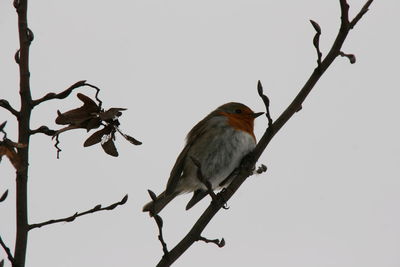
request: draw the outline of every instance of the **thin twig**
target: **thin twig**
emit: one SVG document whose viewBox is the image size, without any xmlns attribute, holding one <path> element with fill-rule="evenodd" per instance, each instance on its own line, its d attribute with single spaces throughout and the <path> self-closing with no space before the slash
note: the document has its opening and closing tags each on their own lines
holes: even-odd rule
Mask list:
<svg viewBox="0 0 400 267">
<path fill-rule="evenodd" d="M 32 135 L 39 133 L 40 133 L 50 136 L 55 136 L 53 135 L 57 132 L 54 130 L 49 129 L 47 126 L 40 126 L 40 127 L 34 130 L 31 130 L 30 133 Z"/>
<path fill-rule="evenodd" d="M 57 153 L 57 159 L 59 159 L 59 155 L 62 150 L 59 146 L 60 142 L 59 139 L 59 135 L 57 135 L 59 134 L 55 135 L 55 137 L 54 137 L 56 141 L 54 145 L 55 149 L 56 147 Z"/>
<path fill-rule="evenodd" d="M 99 104 L 99 108 L 101 108 L 102 104 L 102 102 L 98 97 L 100 90 L 98 87 L 88 83 L 86 83 L 86 80 L 81 80 L 72 85 L 68 88 L 61 92 L 57 94 L 52 92 L 46 94 L 46 95 L 41 98 L 32 101 L 33 106 L 39 105 L 41 103 L 45 101 L 56 99 L 63 99 L 69 96 L 75 89 L 85 86 L 87 86 L 95 89 L 96 91 L 95 97 Z"/>
<path fill-rule="evenodd" d="M 95 97 L 99 104 L 100 105 L 98 105 L 101 110 L 102 105 L 102 101 L 98 98 L 98 93 L 99 95 L 100 89 L 98 87 L 88 83 L 85 83 L 85 85 L 95 89 L 96 91 Z"/>
<path fill-rule="evenodd" d="M 75 220 L 78 217 L 97 212 L 107 210 L 112 210 L 116 208 L 118 206 L 125 204 L 128 199 L 128 195 L 125 195 L 123 199 L 120 201 L 112 204 L 106 207 L 102 207 L 100 204 L 89 210 L 82 212 L 79 213 L 77 212 L 71 216 L 59 219 L 55 219 L 43 222 L 42 223 L 30 224 L 28 230 L 30 230 L 52 224 L 63 222 L 71 222 Z"/>
<path fill-rule="evenodd" d="M 78 88 L 86 85 L 86 80 L 81 80 L 72 85 L 68 88 L 61 92 L 57 94 L 52 92 L 47 94 L 41 98 L 32 101 L 33 106 L 36 106 L 45 101 L 51 100 L 54 99 L 63 99 L 69 96 L 72 92 L 74 90 Z"/>
<path fill-rule="evenodd" d="M 167 245 L 164 239 L 163 234 L 162 228 L 163 226 L 163 221 L 161 217 L 157 214 L 153 216 L 155 217 L 154 218 L 158 227 L 159 231 L 159 233 L 158 238 L 162 246 L 163 252 L 165 257 L 168 257 L 168 250 Z"/>
<path fill-rule="evenodd" d="M 19 112 L 12 107 L 7 100 L 3 99 L 0 99 L 0 107 L 2 107 L 7 110 L 16 117 L 19 118 L 20 114 L 20 112 Z"/>
<path fill-rule="evenodd" d="M 354 54 L 347 54 L 341 51 L 340 51 L 339 55 L 343 57 L 347 57 L 349 60 L 351 64 L 357 63 L 356 62 L 356 58 Z"/>
<path fill-rule="evenodd" d="M 269 128 L 273 123 L 273 120 L 272 120 L 269 107 L 270 107 L 270 101 L 268 97 L 263 93 L 263 88 L 262 84 L 260 80 L 258 80 L 257 88 L 259 96 L 261 97 L 264 103 L 266 110 L 266 116 L 268 120 L 268 124 Z"/>
<path fill-rule="evenodd" d="M 163 228 L 163 221 L 161 217 L 157 214 L 154 215 L 154 210 L 153 210 L 151 211 L 150 212 L 151 216 L 154 217 L 156 223 L 159 230 L 159 233 L 158 238 L 162 246 L 163 251 L 164 255 L 163 257 L 168 257 L 168 253 L 167 245 L 163 237 L 162 226 Z M 153 191 L 149 190 L 148 191 L 148 192 L 153 202 L 154 202 L 157 200 L 157 196 L 156 195 Z"/>
<path fill-rule="evenodd" d="M 350 23 L 350 28 L 353 29 L 354 27 L 358 22 L 369 10 L 370 5 L 372 4 L 373 0 L 368 0 L 361 9 L 360 11 L 354 18 Z"/>
<path fill-rule="evenodd" d="M 2 239 L 0 235 L 0 244 L 3 248 L 7 255 L 8 259 L 12 264 L 14 267 L 14 258 L 9 247 L 7 247 L 7 246 Z"/>
<path fill-rule="evenodd" d="M 223 237 L 221 240 L 217 239 L 213 239 L 213 240 L 205 238 L 205 237 L 200 236 L 198 239 L 198 241 L 202 241 L 206 243 L 212 243 L 216 245 L 220 248 L 221 248 L 225 246 L 225 241 Z"/>
<path fill-rule="evenodd" d="M 322 55 L 321 50 L 320 52 L 319 42 L 321 34 L 321 29 L 318 23 L 312 20 L 310 20 L 310 21 L 316 32 L 316 33 L 313 39 L 313 44 L 317 52 L 317 65 L 319 69 L 321 65 Z"/>
</svg>

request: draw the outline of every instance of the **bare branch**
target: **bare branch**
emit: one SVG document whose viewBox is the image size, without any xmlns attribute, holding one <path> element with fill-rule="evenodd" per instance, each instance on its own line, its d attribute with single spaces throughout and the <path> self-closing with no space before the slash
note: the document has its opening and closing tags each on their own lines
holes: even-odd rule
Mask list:
<svg viewBox="0 0 400 267">
<path fill-rule="evenodd" d="M 74 221 L 77 217 L 83 216 L 89 214 L 95 213 L 101 211 L 108 210 L 112 210 L 116 208 L 117 206 L 125 204 L 128 199 L 128 195 L 125 195 L 123 199 L 120 201 L 112 204 L 106 207 L 102 207 L 100 204 L 89 210 L 82 212 L 79 213 L 77 212 L 71 216 L 59 219 L 55 219 L 40 223 L 34 224 L 29 225 L 28 231 L 29 230 L 30 230 L 52 224 L 63 222 L 70 222 Z"/>
<path fill-rule="evenodd" d="M 340 54 L 342 46 L 351 28 L 348 16 L 349 6 L 346 0 L 339 0 L 341 9 L 341 25 L 335 40 L 330 50 L 319 66 L 313 72 L 298 94 L 287 108 L 278 118 L 273 124 L 268 127 L 253 151 L 243 159 L 238 169 L 238 173 L 227 188 L 218 194 L 224 200 L 228 201 L 246 179 L 248 177 L 253 174 L 253 167 L 272 139 L 275 135 L 302 106 L 302 104 L 317 82 L 332 63 Z M 223 203 L 212 201 L 208 207 L 203 213 L 188 233 L 168 254 L 168 258 L 164 257 L 161 259 L 157 266 L 169 266 L 173 263 L 196 241 L 200 239 L 202 231 L 223 206 Z M 366 10 L 372 1 L 369 0 L 365 6 L 360 13 L 365 13 L 363 10 Z"/>
<path fill-rule="evenodd" d="M 18 143 L 27 147 L 17 149 L 19 163 L 16 167 L 16 202 L 16 231 L 14 251 L 14 267 L 21 267 L 25 266 L 28 237 L 28 187 L 29 149 L 30 139 L 29 128 L 32 111 L 32 100 L 30 82 L 30 71 L 29 64 L 30 46 L 33 34 L 28 29 L 28 0 L 15 0 L 14 2 L 18 15 L 19 52 L 16 56 L 19 70 L 19 84 L 20 106 L 20 114 L 18 118 Z"/>
<path fill-rule="evenodd" d="M 39 133 L 40 133 L 50 136 L 55 136 L 53 135 L 57 132 L 54 130 L 49 129 L 47 126 L 40 126 L 40 127 L 34 130 L 30 130 L 30 134 L 33 135 Z"/>
<path fill-rule="evenodd" d="M 0 235 L 0 244 L 6 253 L 9 261 L 11 262 L 14 267 L 14 258 L 12 254 L 10 249 L 9 248 L 4 242 L 1 237 Z"/>
<path fill-rule="evenodd" d="M 353 29 L 354 27 L 358 22 L 369 10 L 370 5 L 372 4 L 373 0 L 368 0 L 363 7 L 362 7 L 360 11 L 354 18 L 350 23 L 350 28 Z"/>
<path fill-rule="evenodd" d="M 3 99 L 0 99 L 0 107 L 2 107 L 7 110 L 11 113 L 16 117 L 19 118 L 20 114 L 20 112 L 19 112 L 12 107 L 7 100 Z"/>
<path fill-rule="evenodd" d="M 69 96 L 72 92 L 74 90 L 78 88 L 86 85 L 86 80 L 82 80 L 75 83 L 65 90 L 57 94 L 52 92 L 47 94 L 41 98 L 37 99 L 38 100 L 33 100 L 33 106 L 36 106 L 45 101 L 51 100 L 54 99 L 63 99 Z"/>
</svg>

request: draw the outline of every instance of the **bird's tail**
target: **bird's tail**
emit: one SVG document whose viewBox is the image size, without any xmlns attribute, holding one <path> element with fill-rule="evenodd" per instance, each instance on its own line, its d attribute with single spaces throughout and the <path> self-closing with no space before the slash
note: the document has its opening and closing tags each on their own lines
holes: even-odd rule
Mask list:
<svg viewBox="0 0 400 267">
<path fill-rule="evenodd" d="M 167 195 L 165 191 L 158 196 L 157 196 L 156 200 L 150 202 L 146 204 L 143 208 L 143 212 L 149 212 L 150 216 L 152 216 L 156 215 L 173 199 L 178 195 L 180 194 L 176 192 Z"/>
</svg>

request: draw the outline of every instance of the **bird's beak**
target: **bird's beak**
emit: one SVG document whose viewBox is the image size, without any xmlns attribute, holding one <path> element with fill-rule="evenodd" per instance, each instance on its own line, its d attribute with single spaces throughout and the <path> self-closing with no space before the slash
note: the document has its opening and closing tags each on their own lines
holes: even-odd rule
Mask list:
<svg viewBox="0 0 400 267">
<path fill-rule="evenodd" d="M 266 112 L 260 112 L 256 113 L 253 113 L 253 118 L 256 118 L 264 114 Z"/>
</svg>

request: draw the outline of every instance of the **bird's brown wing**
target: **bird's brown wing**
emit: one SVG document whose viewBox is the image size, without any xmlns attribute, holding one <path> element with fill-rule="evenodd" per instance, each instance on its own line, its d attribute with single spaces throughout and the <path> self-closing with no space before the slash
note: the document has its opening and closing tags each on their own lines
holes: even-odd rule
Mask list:
<svg viewBox="0 0 400 267">
<path fill-rule="evenodd" d="M 190 144 L 186 144 L 186 145 L 179 155 L 171 171 L 169 179 L 167 184 L 166 191 L 165 191 L 167 196 L 168 195 L 175 193 L 177 184 L 178 184 L 180 178 L 183 170 L 185 160 L 187 153 L 190 148 Z"/>
<path fill-rule="evenodd" d="M 175 193 L 178 183 L 181 177 L 183 171 L 184 165 L 188 152 L 194 143 L 199 139 L 201 135 L 203 135 L 206 130 L 207 126 L 207 121 L 214 116 L 215 111 L 207 116 L 202 120 L 194 126 L 187 136 L 187 142 L 184 148 L 179 155 L 171 171 L 169 179 L 167 184 L 166 193 L 167 195 Z"/>
</svg>

